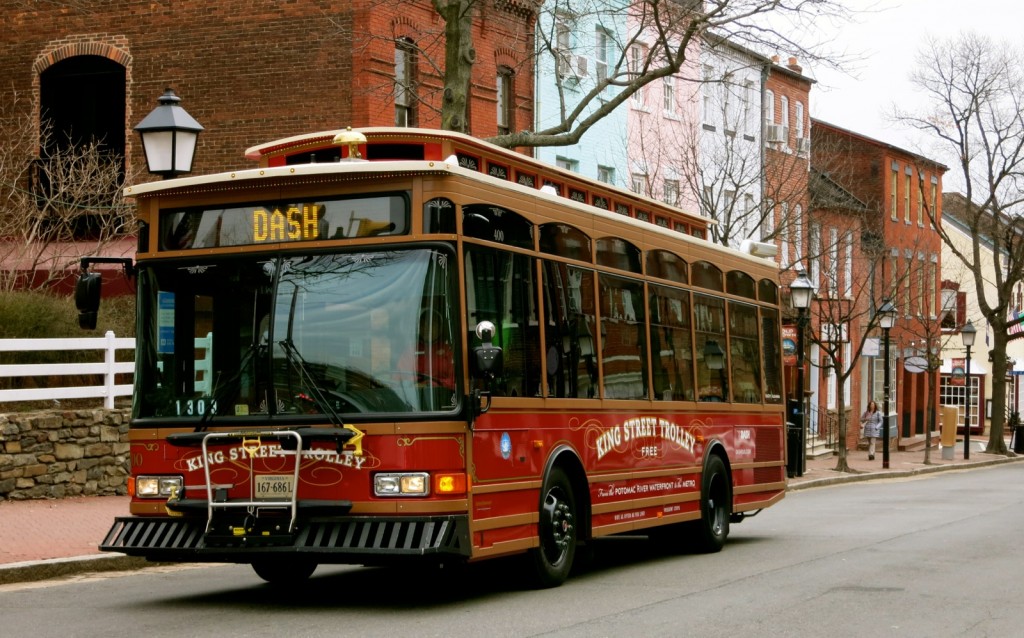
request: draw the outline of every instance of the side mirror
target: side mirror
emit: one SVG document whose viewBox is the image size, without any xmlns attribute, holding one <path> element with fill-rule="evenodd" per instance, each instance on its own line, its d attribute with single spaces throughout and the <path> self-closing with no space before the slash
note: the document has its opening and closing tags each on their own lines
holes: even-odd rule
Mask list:
<svg viewBox="0 0 1024 638">
<path fill-rule="evenodd" d="M 92 330 L 96 328 L 97 322 L 98 310 L 100 303 L 102 278 L 100 273 L 83 270 L 79 276 L 75 288 L 75 301 L 76 307 L 79 312 L 79 324 L 82 329 Z"/>
<path fill-rule="evenodd" d="M 476 327 L 476 335 L 483 343 L 475 348 L 472 360 L 475 377 L 490 379 L 501 374 L 503 369 L 503 353 L 501 348 L 494 346 L 492 342 L 495 332 L 495 325 L 489 321 L 481 321 Z"/>
</svg>

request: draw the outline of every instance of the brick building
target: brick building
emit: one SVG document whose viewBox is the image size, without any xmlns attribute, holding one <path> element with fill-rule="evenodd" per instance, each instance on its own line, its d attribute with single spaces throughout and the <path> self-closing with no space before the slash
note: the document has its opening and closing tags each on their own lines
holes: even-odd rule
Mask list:
<svg viewBox="0 0 1024 638">
<path fill-rule="evenodd" d="M 241 0 L 158 2 L 127 0 L 99 3 L 30 3 L 0 0 L 6 29 L 0 48 L 0 82 L 7 96 L 15 94 L 33 110 L 37 127 L 48 119 L 54 126 L 55 140 L 98 138 L 146 179 L 140 147 L 131 129 L 153 108 L 165 87 L 172 87 L 183 100 L 182 105 L 205 127 L 196 154 L 194 172 L 207 172 L 245 166 L 242 151 L 251 146 L 284 136 L 342 127 L 402 124 L 438 128 L 442 86 L 444 23 L 427 1 L 368 0 L 334 1 L 298 0 L 286 3 L 255 3 Z M 532 120 L 533 86 L 532 65 L 534 6 L 531 2 L 512 0 L 482 4 L 472 26 L 475 50 L 467 132 L 480 137 L 497 134 L 499 117 L 506 128 L 530 128 Z"/>
<path fill-rule="evenodd" d="M 890 335 L 890 413 L 898 428 L 900 447 L 914 446 L 923 443 L 926 425 L 939 410 L 939 371 L 908 372 L 904 364 L 909 357 L 934 358 L 939 351 L 942 332 L 940 316 L 941 240 L 934 226 L 942 220 L 942 177 L 948 168 L 931 159 L 816 119 L 812 123 L 814 168 L 854 197 L 864 208 L 861 226 L 846 245 L 840 239 L 838 251 L 847 250 L 863 263 L 852 270 L 854 286 L 839 289 L 839 295 L 849 294 L 851 304 L 861 304 L 861 311 L 849 314 L 864 327 L 884 299 L 891 299 L 899 313 Z M 861 359 L 863 387 L 851 397 L 851 411 L 858 414 L 870 399 L 876 399 L 883 410 L 884 357 L 877 347 L 883 335 L 879 329 Z M 856 445 L 857 428 L 851 428 L 849 444 Z"/>
</svg>

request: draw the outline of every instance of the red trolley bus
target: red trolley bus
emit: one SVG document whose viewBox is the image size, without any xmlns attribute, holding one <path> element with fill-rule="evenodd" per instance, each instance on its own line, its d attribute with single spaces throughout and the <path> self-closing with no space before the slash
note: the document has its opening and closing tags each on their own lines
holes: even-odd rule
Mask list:
<svg viewBox="0 0 1024 638">
<path fill-rule="evenodd" d="M 118 518 L 100 548 L 159 561 L 247 562 L 270 583 L 305 579 L 321 563 L 377 564 L 404 560 L 465 561 L 521 553 L 540 587 L 559 585 L 569 573 L 578 544 L 610 534 L 660 532 L 658 538 L 712 552 L 722 548 L 731 524 L 781 500 L 786 488 L 778 271 L 772 262 L 705 242 L 707 220 L 456 133 L 382 128 L 325 132 L 282 140 L 248 150 L 258 168 L 143 184 L 126 190 L 137 202 L 140 230 L 136 264 L 138 318 L 135 391 L 131 429 L 130 516 Z M 96 310 L 99 289 L 85 262 L 77 296 L 84 311 Z"/>
</svg>

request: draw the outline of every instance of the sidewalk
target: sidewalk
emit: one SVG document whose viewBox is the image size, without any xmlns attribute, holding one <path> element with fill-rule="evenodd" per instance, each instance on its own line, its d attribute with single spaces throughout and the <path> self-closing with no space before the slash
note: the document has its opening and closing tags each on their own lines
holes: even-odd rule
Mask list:
<svg viewBox="0 0 1024 638">
<path fill-rule="evenodd" d="M 968 469 L 1024 460 L 1024 456 L 1003 456 L 983 453 L 988 440 L 972 441 L 970 459 L 965 461 L 962 441 L 958 441 L 953 450 L 953 459 L 947 460 L 942 458 L 942 451 L 937 447 L 931 448 L 929 465 L 924 464 L 925 450 L 906 451 L 890 450 L 888 470 L 883 468 L 883 456 L 880 444 L 873 461 L 869 461 L 865 450 L 847 450 L 847 463 L 853 472 L 847 473 L 835 472 L 838 457 L 833 455 L 807 460 L 803 476 L 789 478 L 789 491 L 849 482 L 911 476 L 939 471 Z"/>
<path fill-rule="evenodd" d="M 99 552 L 97 548 L 116 517 L 129 515 L 129 496 L 80 497 L 57 500 L 0 501 L 0 584 L 44 579 L 86 572 L 135 569 L 148 564 L 144 559 Z M 953 460 L 943 460 L 940 449 L 932 448 L 930 465 L 924 465 L 924 450 L 909 452 L 890 450 L 889 470 L 882 469 L 882 452 L 877 453 L 874 461 L 868 461 L 866 451 L 850 450 L 847 459 L 853 473 L 834 472 L 837 460 L 835 456 L 807 460 L 806 469 L 802 476 L 789 479 L 789 491 L 853 481 L 902 477 L 944 470 L 968 469 L 1024 460 L 1024 456 L 1008 457 L 983 453 L 984 442 L 973 443 L 969 462 L 963 459 L 962 443 L 957 445 Z"/>
<path fill-rule="evenodd" d="M 43 579 L 89 571 L 105 571 L 134 568 L 146 562 L 118 554 L 100 553 L 97 548 L 117 516 L 129 515 L 129 500 L 128 496 L 107 496 L 103 497 L 78 497 L 54 500 L 0 501 L 0 584 Z"/>
</svg>

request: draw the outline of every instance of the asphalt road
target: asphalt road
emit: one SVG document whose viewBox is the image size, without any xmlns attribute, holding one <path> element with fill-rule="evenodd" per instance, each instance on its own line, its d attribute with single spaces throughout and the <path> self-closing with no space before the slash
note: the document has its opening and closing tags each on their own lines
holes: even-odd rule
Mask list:
<svg viewBox="0 0 1024 638">
<path fill-rule="evenodd" d="M 263 585 L 246 566 L 177 566 L 0 587 L 1 634 L 36 638 L 82 636 L 516 636 L 730 636 L 1021 636 L 1024 594 L 1024 466 L 1009 464 L 992 468 L 936 474 L 914 479 L 849 484 L 799 491 L 760 516 L 735 527 L 725 550 L 718 555 L 676 555 L 640 537 L 608 539 L 597 544 L 594 559 L 562 588 L 535 592 L 522 588 L 512 561 L 494 561 L 470 567 L 461 580 L 426 571 L 322 566 L 305 588 L 282 592 Z"/>
</svg>

